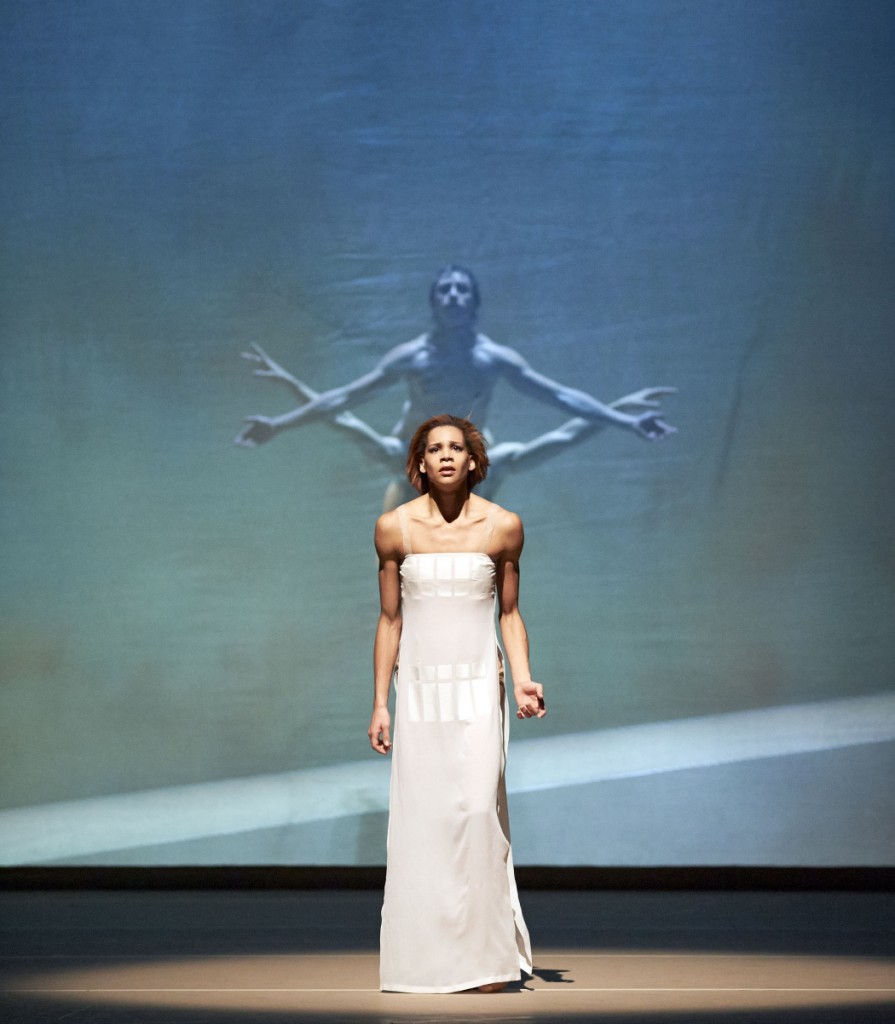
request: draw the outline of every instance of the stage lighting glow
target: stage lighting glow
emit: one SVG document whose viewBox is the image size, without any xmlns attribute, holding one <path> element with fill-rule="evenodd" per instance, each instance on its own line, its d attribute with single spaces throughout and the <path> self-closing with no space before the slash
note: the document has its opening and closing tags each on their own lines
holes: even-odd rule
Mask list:
<svg viewBox="0 0 895 1024">
<path fill-rule="evenodd" d="M 154 961 L 93 964 L 81 968 L 35 972 L 10 980 L 6 990 L 12 996 L 64 1002 L 76 999 L 79 1006 L 184 1008 L 252 1012 L 262 1021 L 265 1014 L 300 1011 L 350 1015 L 360 1021 L 385 1013 L 397 1018 L 426 1011 L 487 1011 L 555 1013 L 584 1018 L 598 1007 L 602 1013 L 636 1013 L 646 1018 L 667 1012 L 744 1011 L 895 1005 L 895 961 L 877 958 L 749 954 L 718 954 L 695 950 L 668 952 L 615 949 L 543 950 L 536 958 L 535 977 L 499 995 L 411 996 L 379 993 L 375 954 L 191 957 Z"/>
</svg>

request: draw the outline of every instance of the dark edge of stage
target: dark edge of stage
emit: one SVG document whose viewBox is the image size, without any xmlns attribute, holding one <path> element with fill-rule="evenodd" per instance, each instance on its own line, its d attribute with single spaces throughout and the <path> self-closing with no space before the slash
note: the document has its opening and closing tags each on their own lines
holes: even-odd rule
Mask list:
<svg viewBox="0 0 895 1024">
<path fill-rule="evenodd" d="M 888 891 L 895 890 L 895 867 L 698 866 L 669 867 L 516 866 L 515 873 L 520 890 L 597 890 Z M 285 890 L 382 889 L 386 873 L 384 866 L 254 866 L 66 867 L 19 866 L 0 869 L 0 890 L 184 890 L 207 889 Z"/>
</svg>

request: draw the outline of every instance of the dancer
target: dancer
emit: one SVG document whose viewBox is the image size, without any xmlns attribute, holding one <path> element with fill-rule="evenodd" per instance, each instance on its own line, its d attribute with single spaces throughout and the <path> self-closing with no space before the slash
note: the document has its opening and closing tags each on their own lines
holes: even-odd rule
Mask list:
<svg viewBox="0 0 895 1024">
<path fill-rule="evenodd" d="M 507 473 L 539 465 L 566 448 L 577 444 L 600 433 L 608 424 L 608 420 L 588 420 L 576 417 L 527 441 L 508 441 L 491 444 L 488 450 L 489 467 L 487 479 L 479 483 L 478 494 L 493 497 Z M 376 460 L 393 474 L 404 471 L 405 444 L 393 434 L 382 434 L 365 421 L 347 409 L 326 420 L 330 427 L 351 437 L 368 457 Z M 609 408 L 633 415 L 649 412 L 663 428 L 667 437 L 677 430 L 663 420 L 660 405 L 662 397 L 675 394 L 677 389 L 668 387 L 653 387 L 631 393 L 609 403 Z M 243 352 L 243 357 L 257 363 L 261 368 L 255 372 L 284 384 L 301 403 L 317 401 L 320 394 L 274 361 L 259 345 L 253 343 L 251 351 Z M 395 479 L 387 488 L 383 511 L 389 511 L 402 501 L 409 499 L 414 493 L 405 477 L 399 487 Z"/>
<path fill-rule="evenodd" d="M 421 496 L 379 517 L 376 528 L 381 608 L 374 649 L 374 704 L 368 734 L 373 750 L 386 755 L 394 747 L 391 778 L 387 873 L 382 917 L 380 979 L 382 990 L 412 992 L 496 991 L 531 969 L 530 943 L 517 895 L 511 854 L 504 773 L 509 709 L 494 618 L 495 602 L 511 674 L 518 719 L 541 718 L 546 713 L 542 686 L 530 678 L 527 632 L 518 607 L 519 565 L 524 533 L 519 517 L 472 492 L 487 475 L 488 461 L 481 434 L 470 421 L 443 414 L 423 423 L 412 436 L 406 474 Z M 388 701 L 391 678 L 396 669 L 396 728 L 393 742 Z"/>
<path fill-rule="evenodd" d="M 534 369 L 514 348 L 496 343 L 476 328 L 481 296 L 477 281 L 470 271 L 454 263 L 442 269 L 431 286 L 429 298 L 434 322 L 433 329 L 389 350 L 374 368 L 353 381 L 321 393 L 317 397 L 284 414 L 272 417 L 261 415 L 248 416 L 235 442 L 246 447 L 258 447 L 283 431 L 328 418 L 373 397 L 403 379 L 409 391 L 400 416 L 391 433 L 405 444 L 414 425 L 444 408 L 461 410 L 484 429 L 496 385 L 502 380 L 522 394 L 591 423 L 611 425 L 627 430 L 646 440 L 662 439 L 675 431 L 652 410 L 631 413 L 611 407 L 584 392 L 551 379 Z M 261 363 L 253 372 L 260 377 L 276 378 L 254 352 L 243 353 L 250 362 Z"/>
</svg>

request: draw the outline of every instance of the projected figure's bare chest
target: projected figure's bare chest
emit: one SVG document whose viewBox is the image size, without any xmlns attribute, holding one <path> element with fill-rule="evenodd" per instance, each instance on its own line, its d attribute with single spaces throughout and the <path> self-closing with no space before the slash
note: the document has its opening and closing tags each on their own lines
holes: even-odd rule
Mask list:
<svg viewBox="0 0 895 1024">
<path fill-rule="evenodd" d="M 476 345 L 467 348 L 442 350 L 428 345 L 414 355 L 411 371 L 408 375 L 412 408 L 422 419 L 435 414 L 446 412 L 469 418 L 480 425 L 484 420 L 499 372 L 496 364 L 483 347 Z"/>
</svg>

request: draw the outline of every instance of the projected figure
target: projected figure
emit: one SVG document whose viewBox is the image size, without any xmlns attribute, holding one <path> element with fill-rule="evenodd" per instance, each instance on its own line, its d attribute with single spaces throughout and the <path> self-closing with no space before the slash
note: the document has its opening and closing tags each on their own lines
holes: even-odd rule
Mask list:
<svg viewBox="0 0 895 1024">
<path fill-rule="evenodd" d="M 383 991 L 446 993 L 474 989 L 493 993 L 532 969 L 530 942 L 517 895 L 510 842 L 504 770 L 509 711 L 496 632 L 495 607 L 512 678 L 517 718 L 540 719 L 546 712 L 542 685 L 531 679 L 526 628 L 518 607 L 519 566 L 524 533 L 518 516 L 472 492 L 488 473 L 489 461 L 480 432 L 466 420 L 442 414 L 426 421 L 413 433 L 405 470 L 419 496 L 378 518 L 375 534 L 381 606 L 374 646 L 374 701 L 367 737 L 380 755 L 392 752 L 386 880 L 381 925 L 380 986 Z M 389 689 L 396 672 L 395 733 L 392 745 Z"/>
<path fill-rule="evenodd" d="M 434 320 L 433 329 L 390 350 L 374 369 L 349 383 L 319 394 L 316 398 L 280 416 L 249 415 L 235 442 L 248 448 L 263 444 L 284 430 L 333 416 L 346 407 L 367 399 L 404 379 L 410 392 L 391 435 L 406 442 L 408 426 L 447 409 L 461 411 L 484 427 L 496 384 L 502 379 L 520 392 L 594 424 L 615 425 L 651 441 L 675 432 L 654 409 L 632 412 L 606 405 L 584 392 L 559 383 L 535 371 L 521 355 L 512 348 L 498 344 L 475 329 L 481 294 L 472 272 L 452 264 L 441 271 L 430 288 L 430 304 Z M 259 376 L 277 378 L 254 353 L 244 353 L 248 359 L 263 363 L 254 373 Z M 656 394 L 664 389 L 650 389 Z"/>
<path fill-rule="evenodd" d="M 512 471 L 539 465 L 563 449 L 592 437 L 608 425 L 607 420 L 588 420 L 576 417 L 553 429 L 524 442 L 499 442 L 488 447 L 489 467 L 488 477 L 479 484 L 479 493 L 491 497 L 497 490 L 506 475 Z M 373 457 L 392 474 L 397 475 L 404 470 L 405 443 L 396 436 L 382 434 L 361 418 L 346 410 L 327 420 L 329 426 L 347 435 L 359 445 L 367 457 Z M 313 402 L 319 397 L 318 393 L 274 361 L 258 344 L 243 356 L 260 364 L 266 377 L 283 382 L 300 402 Z M 658 409 L 662 396 L 675 393 L 674 388 L 648 388 L 625 396 L 609 403 L 609 408 L 628 413 L 640 413 Z M 396 487 L 390 487 L 387 497 L 385 511 L 393 507 L 399 497 L 405 499 L 413 495 L 409 483 L 403 492 Z"/>
</svg>

